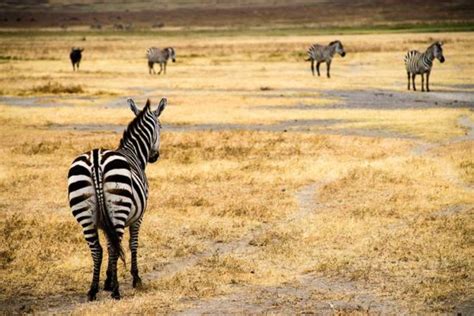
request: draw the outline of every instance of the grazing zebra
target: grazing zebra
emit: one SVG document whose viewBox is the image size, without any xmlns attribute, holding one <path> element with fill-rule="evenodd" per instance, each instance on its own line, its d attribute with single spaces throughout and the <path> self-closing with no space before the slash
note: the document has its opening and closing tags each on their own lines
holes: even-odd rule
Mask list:
<svg viewBox="0 0 474 316">
<path fill-rule="evenodd" d="M 85 49 L 81 48 L 74 48 L 74 46 L 71 50 L 70 55 L 71 62 L 73 67 L 73 71 L 75 71 L 77 65 L 77 70 L 79 70 L 79 66 L 82 56 L 82 51 Z"/>
<path fill-rule="evenodd" d="M 68 184 L 69 200 L 73 215 L 82 227 L 85 238 L 90 248 L 94 264 L 92 284 L 88 293 L 89 301 L 95 300 L 99 287 L 99 278 L 102 259 L 102 248 L 99 242 L 98 229 L 102 229 L 107 237 L 109 257 L 107 272 L 107 277 L 104 284 L 104 290 L 112 292 L 112 298 L 120 299 L 119 286 L 117 278 L 117 263 L 118 257 L 124 258 L 121 242 L 125 227 L 130 226 L 131 273 L 133 278 L 133 287 L 141 286 L 141 280 L 138 273 L 137 260 L 138 234 L 146 206 L 148 194 L 148 184 L 145 172 L 146 162 L 155 163 L 159 157 L 160 135 L 161 124 L 158 118 L 168 102 L 164 97 L 156 110 L 152 110 L 149 99 L 141 112 L 137 107 L 132 99 L 127 100 L 131 109 L 136 116 L 124 132 L 117 150 L 96 149 L 78 156 L 71 165 L 68 176 Z"/>
<path fill-rule="evenodd" d="M 408 81 L 408 90 L 410 90 L 410 75 L 412 79 L 413 90 L 416 91 L 415 82 L 415 78 L 417 74 L 421 74 L 422 91 L 424 91 L 424 75 L 426 72 L 426 91 L 429 92 L 429 78 L 433 64 L 433 61 L 436 57 L 443 64 L 445 60 L 442 49 L 443 43 L 441 42 L 436 42 L 429 46 L 423 54 L 415 50 L 409 51 L 405 56 L 404 60 L 406 68 Z"/>
<path fill-rule="evenodd" d="M 160 74 L 164 69 L 164 74 L 166 74 L 166 67 L 168 59 L 172 58 L 172 62 L 176 62 L 176 56 L 175 51 L 172 47 L 168 47 L 162 50 L 159 50 L 161 49 L 154 47 L 152 47 L 147 49 L 146 54 L 148 61 L 149 73 L 150 75 L 153 70 L 153 74 L 155 74 L 154 65 L 154 63 L 159 63 L 160 65 L 160 71 L 157 73 Z"/>
<path fill-rule="evenodd" d="M 330 78 L 330 68 L 332 59 L 336 53 L 340 54 L 343 58 L 346 54 L 342 44 L 339 40 L 329 42 L 329 45 L 325 46 L 317 44 L 312 45 L 307 51 L 308 57 L 305 61 L 311 61 L 311 68 L 313 76 L 315 75 L 314 70 L 314 62 L 317 61 L 316 68 L 319 77 L 320 75 L 320 71 L 319 67 L 322 62 L 326 62 L 327 68 L 327 77 Z"/>
</svg>

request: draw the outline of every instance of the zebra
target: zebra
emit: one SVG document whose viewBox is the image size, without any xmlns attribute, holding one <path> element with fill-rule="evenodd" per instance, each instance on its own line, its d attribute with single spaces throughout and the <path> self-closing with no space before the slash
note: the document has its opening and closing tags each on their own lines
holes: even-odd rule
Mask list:
<svg viewBox="0 0 474 316">
<path fill-rule="evenodd" d="M 340 54 L 343 58 L 346 54 L 344 48 L 342 44 L 338 39 L 329 43 L 329 45 L 325 46 L 317 44 L 312 45 L 307 51 L 308 57 L 305 61 L 311 61 L 311 68 L 313 76 L 315 75 L 314 70 L 314 62 L 317 61 L 316 68 L 317 72 L 320 77 L 320 71 L 319 67 L 322 62 L 326 62 L 327 68 L 327 77 L 330 78 L 330 68 L 332 59 L 336 53 Z"/>
<path fill-rule="evenodd" d="M 84 48 L 74 48 L 74 46 L 71 50 L 70 55 L 70 59 L 73 67 L 73 71 L 76 71 L 76 67 L 77 65 L 77 70 L 79 70 L 79 66 L 82 56 L 82 50 L 83 52 Z"/>
<path fill-rule="evenodd" d="M 152 47 L 147 49 L 146 54 L 148 60 L 149 74 L 153 71 L 154 75 L 156 73 L 154 69 L 154 63 L 160 63 L 160 71 L 157 73 L 160 74 L 164 69 L 164 74 L 166 74 L 166 68 L 167 62 L 171 57 L 173 64 L 176 60 L 176 56 L 175 51 L 172 47 L 168 47 L 161 50 L 156 47 Z"/>
<path fill-rule="evenodd" d="M 421 53 L 415 50 L 410 51 L 405 55 L 404 60 L 407 73 L 408 82 L 407 89 L 410 90 L 410 77 L 411 75 L 413 90 L 416 91 L 415 82 L 415 78 L 417 74 L 421 75 L 422 90 L 424 93 L 424 75 L 426 72 L 426 91 L 429 92 L 429 78 L 433 64 L 433 60 L 436 58 L 442 63 L 444 63 L 445 59 L 443 55 L 443 51 L 442 49 L 443 43 L 438 41 L 429 46 L 425 52 Z"/>
<path fill-rule="evenodd" d="M 145 169 L 147 162 L 154 163 L 159 159 L 160 136 L 161 124 L 159 118 L 167 103 L 167 98 L 162 98 L 156 110 L 152 109 L 148 99 L 143 110 L 139 110 L 132 99 L 126 100 L 135 116 L 124 132 L 117 150 L 99 149 L 94 149 L 78 156 L 73 161 L 68 174 L 68 194 L 70 207 L 75 218 L 82 227 L 84 236 L 89 246 L 94 264 L 92 281 L 88 295 L 89 302 L 95 300 L 99 287 L 99 280 L 102 257 L 102 248 L 99 242 L 98 229 L 102 229 L 107 237 L 109 257 L 104 290 L 112 292 L 111 297 L 120 300 L 119 285 L 117 278 L 117 261 L 119 257 L 125 262 L 121 241 L 126 226 L 130 227 L 131 272 L 133 279 L 133 287 L 141 287 L 141 279 L 138 272 L 137 259 L 138 237 L 140 226 L 147 203 L 148 191 L 148 185 Z"/>
</svg>

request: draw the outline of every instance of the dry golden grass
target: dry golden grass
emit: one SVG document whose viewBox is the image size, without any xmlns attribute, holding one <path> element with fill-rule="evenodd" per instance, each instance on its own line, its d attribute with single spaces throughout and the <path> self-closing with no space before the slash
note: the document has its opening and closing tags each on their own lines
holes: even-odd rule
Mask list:
<svg viewBox="0 0 474 316">
<path fill-rule="evenodd" d="M 237 288 L 284 286 L 302 274 L 350 279 L 368 285 L 378 297 L 389 297 L 412 312 L 449 312 L 453 307 L 472 297 L 472 216 L 473 150 L 472 141 L 449 142 L 467 132 L 457 123 L 460 116 L 473 116 L 467 108 L 391 109 L 363 109 L 327 108 L 336 101 L 323 94 L 328 90 L 381 89 L 404 92 L 406 81 L 401 59 L 408 48 L 422 49 L 435 39 L 445 40 L 446 64 L 435 64 L 431 88 L 441 93 L 472 92 L 474 36 L 469 33 L 348 36 L 338 36 L 348 50 L 347 58 L 334 60 L 331 79 L 311 77 L 308 63 L 303 63 L 305 49 L 312 42 L 328 42 L 335 37 L 289 37 L 257 38 L 252 36 L 195 38 L 173 37 L 160 44 L 148 36 L 109 37 L 88 36 L 84 43 L 70 36 L 21 38 L 13 36 L 0 38 L 0 56 L 13 56 L 0 62 L 1 93 L 13 97 L 0 100 L 0 202 L 3 217 L 0 221 L 0 301 L 5 309 L 18 311 L 24 304 L 33 312 L 46 310 L 48 305 L 59 305 L 57 312 L 90 313 L 167 313 L 190 308 L 197 301 L 235 292 Z M 116 148 L 121 134 L 108 131 L 76 131 L 66 126 L 73 124 L 124 125 L 133 117 L 123 101 L 132 95 L 142 104 L 147 96 L 155 100 L 166 94 L 171 104 L 163 115 L 162 160 L 146 169 L 151 188 L 149 204 L 140 235 L 139 264 L 146 286 L 141 292 L 130 289 L 129 270 L 119 265 L 124 300 L 116 302 L 103 295 L 97 303 L 65 305 L 63 297 L 83 298 L 89 285 L 91 266 L 89 250 L 66 202 L 66 175 L 70 162 L 77 154 L 95 147 Z M 173 132 L 166 125 L 215 124 L 273 124 L 298 120 L 339 120 L 330 126 L 311 125 L 304 131 L 205 130 Z M 177 64 L 169 64 L 167 76 L 148 76 L 143 51 L 151 45 L 175 46 L 178 56 Z M 301 215 L 296 194 L 305 184 L 321 183 L 314 193 L 314 208 Z M 325 134 L 352 128 L 412 136 L 406 139 Z M 73 73 L 67 59 L 70 46 L 86 46 L 80 72 Z M 25 94 L 32 106 L 8 106 L 9 102 Z M 58 94 L 73 86 L 82 88 L 81 94 Z M 344 293 L 325 295 L 325 299 L 351 299 Z M 179 268 L 159 277 L 153 277 L 174 263 Z M 434 150 L 415 150 L 433 140 Z M 48 87 L 48 82 L 61 84 L 61 92 Z M 241 239 L 251 241 L 234 249 Z M 311 110 L 298 108 L 300 104 L 313 106 Z M 50 104 L 46 107 L 35 106 L 35 102 Z"/>
</svg>

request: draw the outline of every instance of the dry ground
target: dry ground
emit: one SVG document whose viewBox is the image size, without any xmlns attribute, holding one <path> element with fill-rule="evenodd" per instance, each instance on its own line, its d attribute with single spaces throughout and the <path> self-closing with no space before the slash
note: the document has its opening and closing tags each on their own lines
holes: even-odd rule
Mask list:
<svg viewBox="0 0 474 316">
<path fill-rule="evenodd" d="M 83 36 L 3 35 L 0 47 L 0 150 L 3 158 L 0 167 L 0 254 L 0 308 L 1 312 L 112 313 L 128 312 L 201 314 L 206 313 L 416 313 L 465 311 L 472 307 L 474 292 L 472 285 L 474 152 L 472 132 L 474 83 L 474 35 L 470 33 L 355 35 L 338 36 L 348 53 L 344 59 L 337 57 L 333 63 L 331 79 L 312 77 L 304 53 L 309 43 L 331 41 L 334 37 L 285 36 L 261 37 L 247 35 L 155 38 L 144 34 L 105 36 L 87 33 Z M 84 303 L 91 276 L 91 261 L 88 248 L 67 205 L 66 176 L 70 162 L 79 153 L 95 147 L 116 148 L 123 129 L 132 116 L 125 103 L 126 96 L 134 96 L 139 103 L 167 96 L 170 104 L 163 116 L 162 159 L 147 168 L 151 189 L 150 201 L 140 236 L 139 266 L 146 284 L 142 290 L 132 290 L 129 269 L 119 265 L 123 299 L 117 303 L 104 294 L 94 303 Z M 410 48 L 423 49 L 434 40 L 444 40 L 446 64 L 435 63 L 431 81 L 433 94 L 407 92 L 402 62 L 405 51 Z M 168 75 L 149 76 L 144 55 L 145 48 L 155 45 L 176 47 L 177 63 L 168 65 Z M 67 57 L 70 46 L 85 46 L 81 71 L 73 73 Z"/>
</svg>

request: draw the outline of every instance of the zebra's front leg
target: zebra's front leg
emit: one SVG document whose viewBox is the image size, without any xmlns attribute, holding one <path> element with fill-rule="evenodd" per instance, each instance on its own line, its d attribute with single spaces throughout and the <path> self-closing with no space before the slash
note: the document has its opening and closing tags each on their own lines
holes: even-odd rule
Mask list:
<svg viewBox="0 0 474 316">
<path fill-rule="evenodd" d="M 100 271 L 103 253 L 102 248 L 99 242 L 98 234 L 97 233 L 97 229 L 93 228 L 94 229 L 88 230 L 84 229 L 84 233 L 85 235 L 87 230 L 87 235 L 86 239 L 88 242 L 90 248 L 94 266 L 93 271 L 93 276 L 90 289 L 87 295 L 89 301 L 94 301 L 99 290 Z"/>
<path fill-rule="evenodd" d="M 416 74 L 412 74 L 412 83 L 413 91 L 416 91 L 415 80 Z"/>
<path fill-rule="evenodd" d="M 160 75 L 163 69 L 163 66 L 161 62 L 160 64 L 160 72 L 159 70 L 158 75 Z"/>
<path fill-rule="evenodd" d="M 331 62 L 329 62 L 331 61 L 327 62 L 327 78 L 330 78 L 330 70 Z"/>
<path fill-rule="evenodd" d="M 424 92 L 425 91 L 424 86 L 425 88 L 424 83 L 424 74 L 421 74 L 421 78 L 422 90 L 420 91 Z"/>
<path fill-rule="evenodd" d="M 315 60 L 311 59 L 311 67 L 312 75 L 314 76 L 315 75 L 314 70 L 314 61 Z"/>
<path fill-rule="evenodd" d="M 140 221 L 137 221 L 137 222 L 131 225 L 130 228 L 130 236 L 129 245 L 131 253 L 131 272 L 133 279 L 133 287 L 136 288 L 141 288 L 142 284 L 141 278 L 139 276 L 137 261 L 138 237 L 140 225 Z"/>
<path fill-rule="evenodd" d="M 407 74 L 408 84 L 407 89 L 410 90 L 410 72 L 407 72 Z"/>
<path fill-rule="evenodd" d="M 426 83 L 426 91 L 429 92 L 430 92 L 429 85 L 429 80 L 430 72 L 427 72 Z"/>
<path fill-rule="evenodd" d="M 164 65 L 164 74 L 166 74 L 166 70 L 167 62 L 165 62 Z"/>
<path fill-rule="evenodd" d="M 316 68 L 317 70 L 318 78 L 320 75 L 320 66 L 321 62 L 317 62 Z"/>
</svg>

